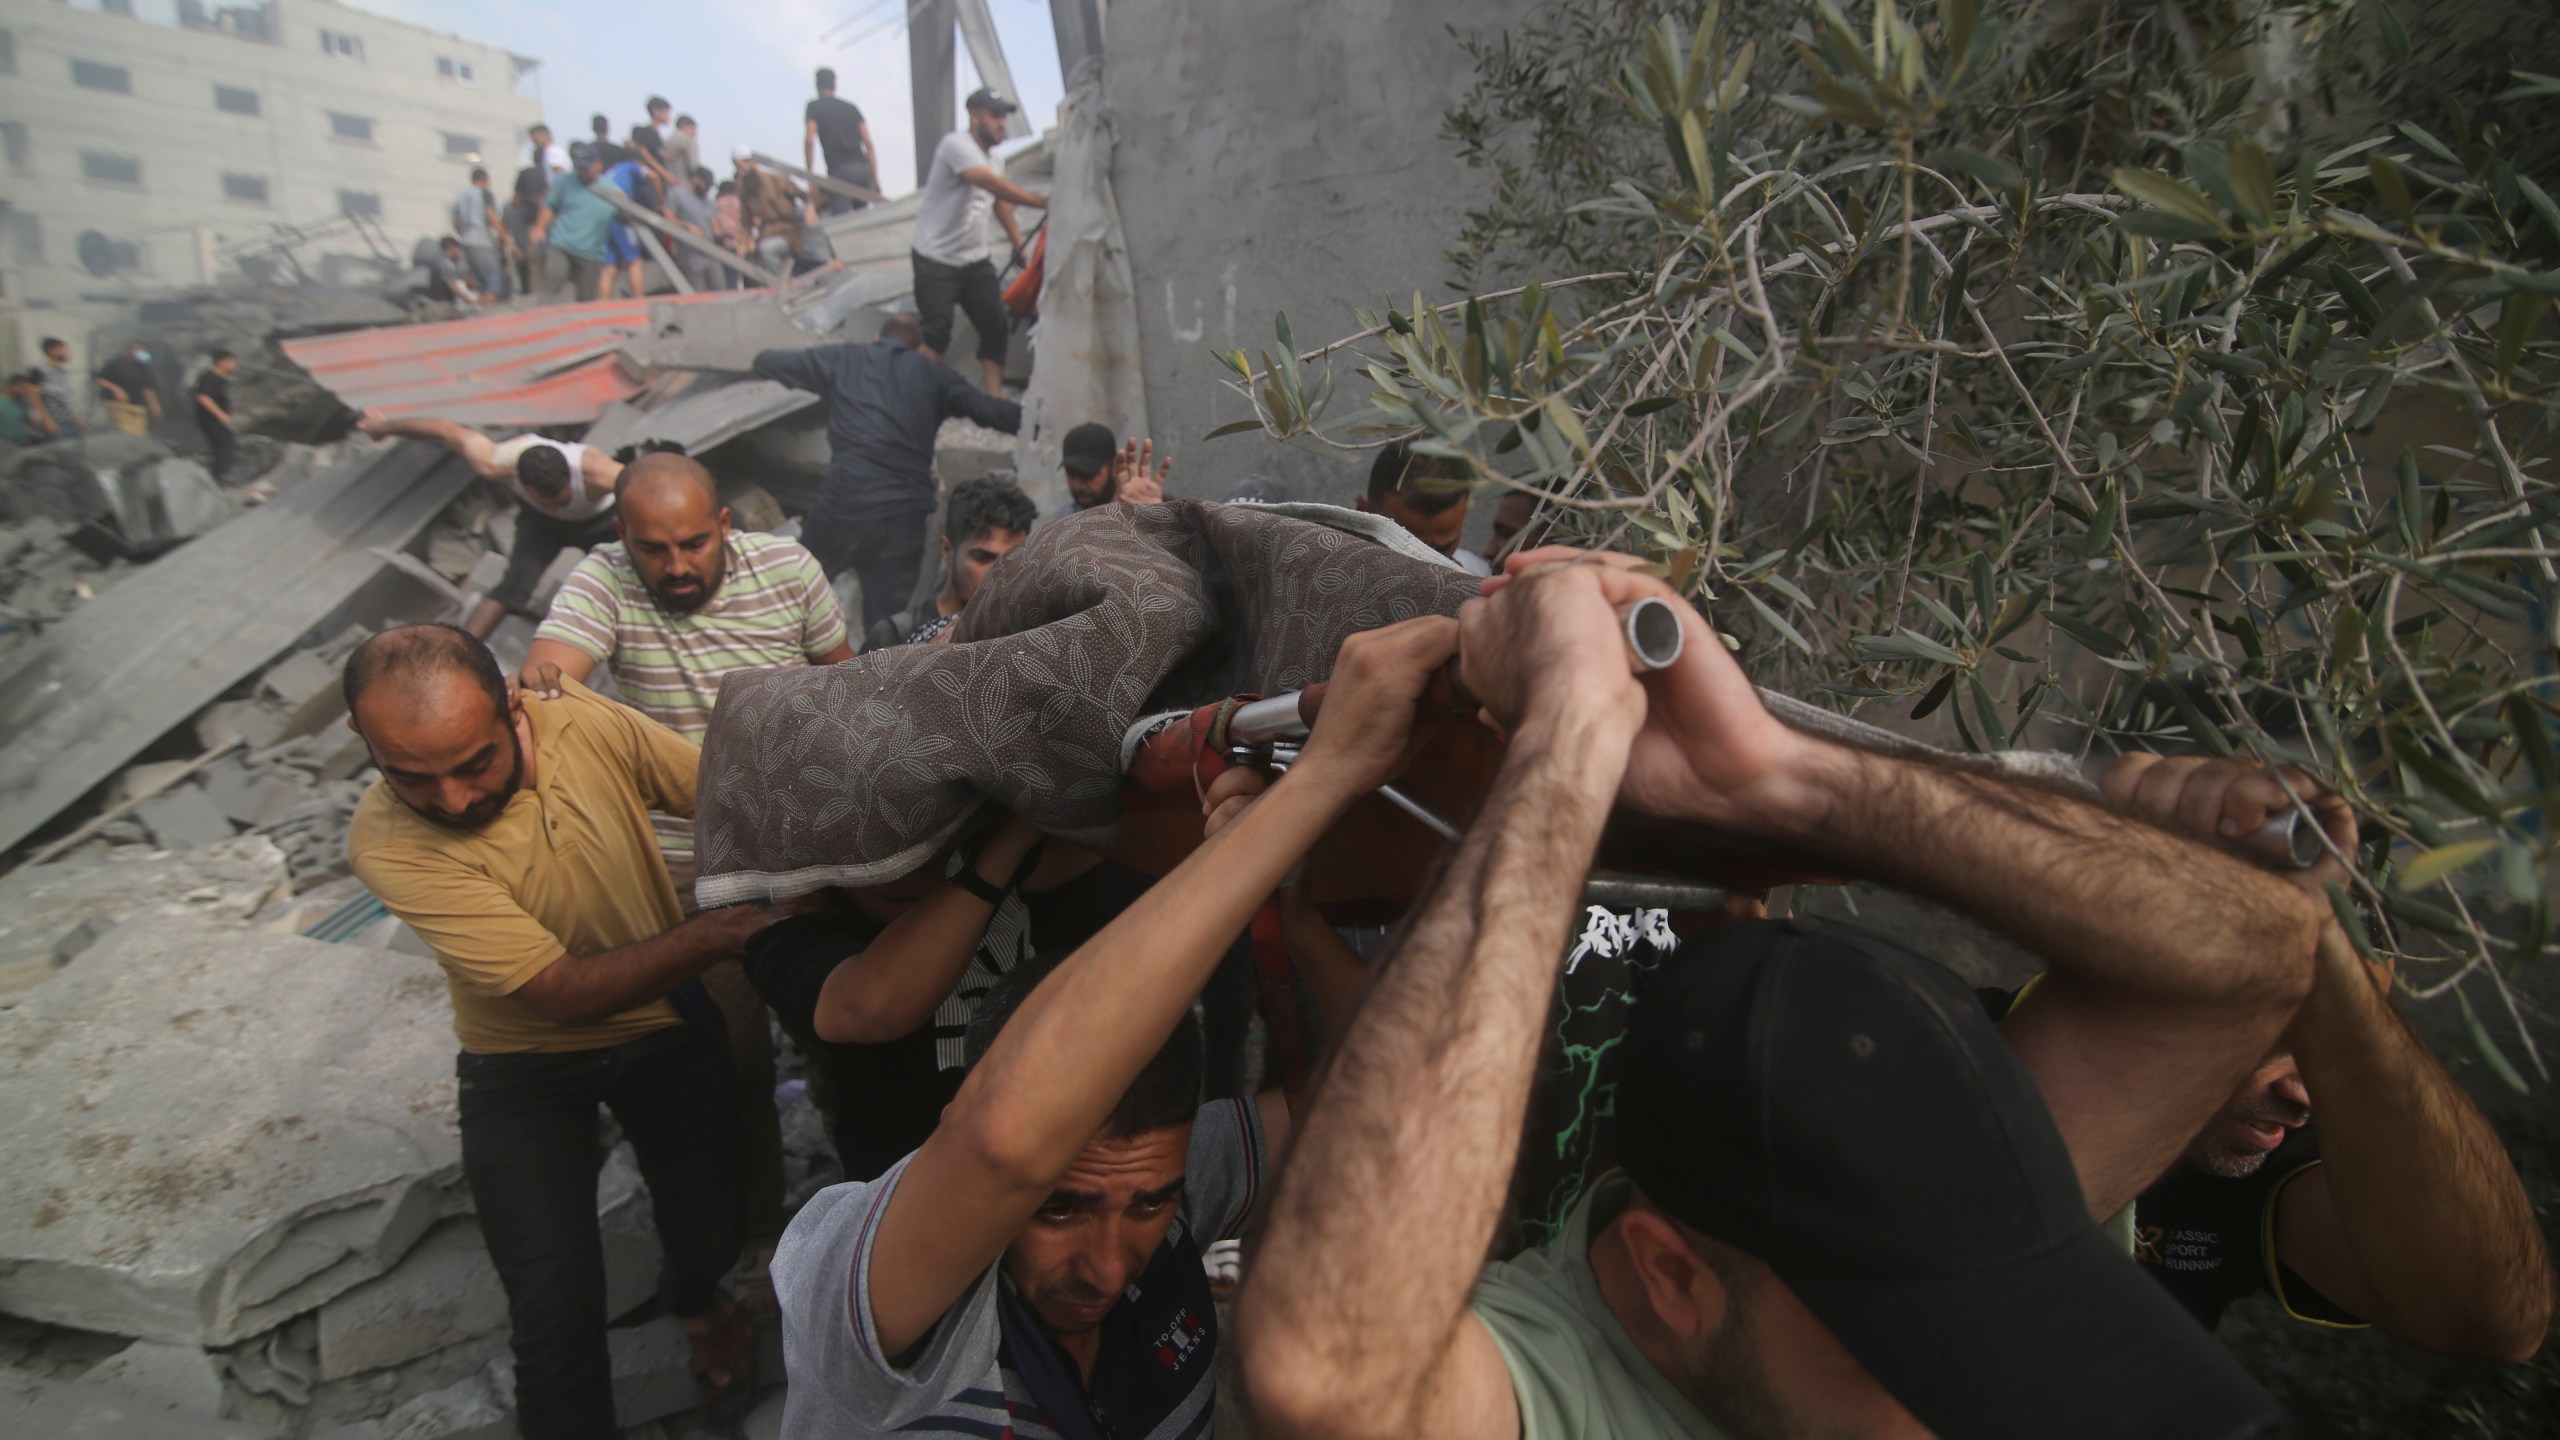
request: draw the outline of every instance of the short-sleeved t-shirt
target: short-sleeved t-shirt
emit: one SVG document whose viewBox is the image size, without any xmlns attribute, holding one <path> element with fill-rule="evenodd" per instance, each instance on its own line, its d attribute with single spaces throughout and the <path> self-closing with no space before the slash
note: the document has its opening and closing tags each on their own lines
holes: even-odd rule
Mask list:
<svg viewBox="0 0 2560 1440">
<path fill-rule="evenodd" d="M 446 975 L 461 1048 L 472 1053 L 573 1052 L 617 1044 L 680 1022 L 669 1001 L 651 1001 L 587 1025 L 546 1021 L 512 997 L 515 991 L 561 957 L 596 955 L 655 937 L 681 923 L 682 911 L 650 826 L 650 810 L 690 817 L 700 753 L 692 743 L 630 709 L 565 681 L 559 700 L 525 697 L 537 774 L 486 827 L 469 831 L 439 824 L 410 809 L 379 780 L 363 795 L 352 818 L 347 841 L 350 866 L 373 894 L 431 947 Z"/>
<path fill-rule="evenodd" d="M 680 128 L 670 127 L 664 136 L 661 157 L 679 185 L 689 186 L 694 171 L 699 167 L 698 136 L 688 134 Z"/>
<path fill-rule="evenodd" d="M 1722 1434 L 1642 1353 L 1608 1306 L 1588 1259 L 1590 1241 L 1624 1210 L 1633 1188 L 1622 1172 L 1611 1171 L 1588 1189 L 1560 1234 L 1547 1245 L 1487 1266 L 1473 1294 L 1472 1311 L 1493 1336 L 1510 1372 L 1520 1413 L 1522 1440 L 1639 1440 L 1653 1437 L 1714 1440 Z"/>
<path fill-rule="evenodd" d="M 698 744 L 708 728 L 722 678 L 735 672 L 804 666 L 846 642 L 848 628 L 819 561 L 794 540 L 740 531 L 728 539 L 725 573 L 718 591 L 701 608 L 686 614 L 669 613 L 649 591 L 621 543 L 608 543 L 590 552 L 567 577 L 536 637 L 568 645 L 609 666 L 619 696 L 644 714 Z M 693 853 L 691 823 L 663 815 L 656 822 L 662 848 L 671 863 L 687 862 Z"/>
<path fill-rule="evenodd" d="M 494 233 L 496 201 L 477 185 L 468 186 L 457 196 L 453 206 L 456 217 L 456 237 L 465 247 L 495 245 Z"/>
<path fill-rule="evenodd" d="M 644 207 L 654 209 L 659 207 L 661 187 L 657 179 L 640 160 L 635 158 L 614 166 L 606 172 L 605 179 L 622 193 Z"/>
<path fill-rule="evenodd" d="M 985 151 L 965 131 L 955 131 L 938 142 L 929 165 L 917 218 L 913 248 L 916 253 L 941 264 L 961 267 L 989 257 L 986 228 L 995 197 L 963 178 L 966 171 L 991 164 Z"/>
<path fill-rule="evenodd" d="M 129 403 L 144 404 L 146 393 L 157 392 L 156 379 L 149 367 L 128 354 L 120 354 L 98 369 L 98 377 L 125 390 Z"/>
<path fill-rule="evenodd" d="M 208 368 L 194 382 L 192 393 L 210 400 L 227 415 L 233 412 L 229 379 Z M 196 423 L 205 428 L 223 428 L 226 423 L 199 404 L 194 406 Z"/>
<path fill-rule="evenodd" d="M 816 123 L 819 146 L 829 169 L 864 164 L 866 156 L 862 143 L 863 114 L 853 103 L 834 96 L 820 96 L 809 101 L 804 109 L 804 121 Z"/>
<path fill-rule="evenodd" d="M 582 467 L 588 448 L 581 443 L 558 441 L 536 435 L 523 435 L 497 444 L 493 460 L 505 474 L 508 487 L 521 499 L 564 521 L 583 521 L 611 512 L 615 496 L 612 488 L 590 489 Z M 539 447 L 559 451 L 567 463 L 570 479 L 570 499 L 566 505 L 555 511 L 535 500 L 517 473 L 517 463 L 528 450 Z"/>
<path fill-rule="evenodd" d="M 583 259 L 601 260 L 605 253 L 607 235 L 619 212 L 596 192 L 613 188 L 612 182 L 600 176 L 595 186 L 590 187 L 573 172 L 556 176 L 544 201 L 554 217 L 545 239 L 554 248 Z"/>
<path fill-rule="evenodd" d="M 995 1264 L 951 1307 L 908 1365 L 898 1367 L 881 1351 L 872 1315 L 870 1270 L 881 1219 L 913 1156 L 871 1182 L 843 1184 L 820 1191 L 791 1222 L 772 1265 L 784 1319 L 785 1351 L 795 1359 L 782 1430 L 786 1440 L 833 1440 L 844 1435 L 898 1434 L 959 1440 L 1011 1434 L 1032 1437 L 1057 1433 L 1008 1353 L 998 1313 L 1000 1288 L 1010 1285 Z M 1200 1248 L 1239 1235 L 1264 1185 L 1267 1156 L 1259 1113 L 1253 1100 L 1216 1101 L 1198 1111 L 1193 1124 L 1180 1217 L 1166 1247 L 1186 1236 Z M 1124 1440 L 1166 1440 L 1205 1433 L 1214 1387 L 1216 1329 L 1213 1314 L 1197 1316 L 1183 1335 L 1163 1337 L 1152 1361 L 1192 1377 L 1189 1397 L 1149 1434 L 1129 1433 Z"/>
<path fill-rule="evenodd" d="M 39 436 L 31 420 L 31 408 L 12 395 L 0 395 L 0 441 L 23 446 L 36 444 Z"/>
</svg>

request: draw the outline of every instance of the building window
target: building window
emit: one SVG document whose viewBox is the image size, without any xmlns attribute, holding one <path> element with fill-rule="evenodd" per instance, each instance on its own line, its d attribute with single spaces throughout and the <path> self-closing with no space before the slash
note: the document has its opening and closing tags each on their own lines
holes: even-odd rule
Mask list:
<svg viewBox="0 0 2560 1440">
<path fill-rule="evenodd" d="M 446 158 L 478 163 L 482 158 L 481 144 L 478 137 L 447 132 L 442 132 L 443 152 Z"/>
<path fill-rule="evenodd" d="M 373 121 L 369 118 L 329 111 L 329 118 L 332 136 L 338 139 L 369 144 L 374 140 Z"/>
<path fill-rule="evenodd" d="M 381 215 L 381 199 L 378 193 L 341 190 L 339 196 L 341 213 L 351 219 L 379 219 Z"/>
<path fill-rule="evenodd" d="M 140 161 L 134 156 L 105 152 L 83 150 L 81 154 L 83 174 L 88 180 L 98 183 L 138 188 L 142 184 Z"/>
<path fill-rule="evenodd" d="M 44 238 L 40 217 L 32 213 L 13 210 L 9 218 L 14 258 L 22 265 L 42 264 L 45 260 Z"/>
<path fill-rule="evenodd" d="M 214 88 L 215 103 L 220 111 L 253 117 L 262 114 L 261 98 L 256 91 L 217 84 Z"/>
<path fill-rule="evenodd" d="M 24 124 L 17 122 L 0 122 L 0 154 L 4 154 L 7 170 L 23 174 L 27 168 L 27 138 Z"/>
<path fill-rule="evenodd" d="M 17 70 L 13 31 L 6 28 L 0 28 L 0 74 L 16 74 Z"/>
<path fill-rule="evenodd" d="M 363 42 L 360 38 L 322 28 L 319 32 L 320 46 L 324 54 L 353 62 L 361 63 L 364 58 Z"/>
<path fill-rule="evenodd" d="M 70 62 L 73 81 L 78 87 L 129 95 L 132 89 L 129 71 L 125 67 L 84 60 L 75 59 Z"/>
<path fill-rule="evenodd" d="M 226 199 L 263 205 L 269 202 L 268 180 L 262 176 L 234 174 L 223 175 L 223 190 Z"/>
<path fill-rule="evenodd" d="M 469 87 L 477 87 L 476 69 L 472 62 L 439 55 L 436 62 L 438 76 L 446 81 Z"/>
</svg>

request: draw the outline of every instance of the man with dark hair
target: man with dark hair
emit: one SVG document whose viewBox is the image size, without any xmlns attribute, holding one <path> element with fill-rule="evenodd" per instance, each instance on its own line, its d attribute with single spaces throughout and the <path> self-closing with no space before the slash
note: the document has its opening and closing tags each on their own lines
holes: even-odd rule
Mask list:
<svg viewBox="0 0 2560 1440">
<path fill-rule="evenodd" d="M 450 235 L 441 238 L 435 254 L 428 267 L 429 279 L 425 291 L 427 298 L 450 303 L 460 310 L 475 309 L 481 297 L 459 238 Z"/>
<path fill-rule="evenodd" d="M 1509 740 L 1491 789 L 1379 965 L 1303 1124 L 1237 1312 L 1244 1370 L 1261 1436 L 1690 1436 L 2240 1437 L 2274 1420 L 2273 1403 L 2101 1227 L 2158 1175 L 2264 1055 L 2311 988 L 2318 917 L 2307 896 L 2261 872 L 2072 793 L 1975 765 L 1875 753 L 1781 725 L 1702 617 L 1631 559 L 1552 549 L 1521 556 L 1460 618 L 1463 682 Z M 1990 923 L 2054 964 L 2040 991 L 1997 1031 L 1953 972 L 1888 940 L 1827 919 L 1728 923 L 1646 975 L 1623 1042 L 1614 1170 L 1593 1182 L 1551 1245 L 1487 1266 L 1574 912 L 1603 827 L 1618 804 L 1736 845 L 1927 894 Z M 1650 598 L 1674 608 L 1688 639 L 1674 666 L 1633 679 L 1619 609 Z"/>
<path fill-rule="evenodd" d="M 1474 476 L 1466 461 L 1416 454 L 1407 442 L 1397 442 L 1381 449 L 1372 464 L 1365 494 L 1355 499 L 1355 509 L 1385 516 L 1472 574 L 1490 574 L 1490 566 L 1481 555 L 1460 546 L 1469 507 L 1468 487 Z"/>
<path fill-rule="evenodd" d="M 902 644 L 933 643 L 954 623 L 996 562 L 1026 539 L 1038 515 L 1035 503 L 1009 479 L 982 477 L 954 487 L 946 503 L 940 549 L 944 583 L 936 594 L 930 618 L 905 609 L 869 628 L 864 638 L 863 653 Z"/>
<path fill-rule="evenodd" d="M 607 229 L 606 267 L 599 298 L 613 298 L 617 275 L 632 299 L 644 298 L 646 252 L 639 239 L 642 223 L 625 219 L 618 214 Z M 635 152 L 632 157 L 608 169 L 604 179 L 642 209 L 658 213 L 664 212 L 666 190 L 645 152 Z M 634 138 L 645 132 L 645 127 L 635 127 Z"/>
<path fill-rule="evenodd" d="M 1220 777 L 1203 801 L 1212 818 L 1203 846 L 1059 964 L 1019 967 L 980 1002 L 971 1026 L 971 1071 L 929 1139 L 875 1181 L 823 1190 L 794 1220 L 776 1264 L 791 1375 L 783 1433 L 794 1440 L 851 1434 L 1183 1436 L 1205 1432 L 1215 1380 L 1216 1321 L 1200 1250 L 1242 1232 L 1287 1125 L 1278 1095 L 1199 1106 L 1202 1062 L 1192 1003 L 1256 908 L 1347 807 L 1401 769 L 1421 696 L 1451 647 L 1445 619 L 1358 634 L 1343 645 L 1321 716 L 1300 760 L 1264 794 L 1247 801 L 1247 771 Z"/>
<path fill-rule="evenodd" d="M 995 169 L 988 153 L 1005 139 L 1005 118 L 1018 107 L 991 89 L 981 88 L 966 98 L 967 128 L 943 136 L 919 185 L 922 192 L 913 241 L 914 292 L 922 326 L 922 350 L 939 361 L 951 346 L 954 304 L 966 312 L 975 330 L 984 388 L 989 395 L 1001 395 L 1009 325 L 985 232 L 990 206 L 1018 255 L 1024 238 L 1013 207 L 1046 208 L 1047 198 L 1016 185 Z"/>
<path fill-rule="evenodd" d="M 86 428 L 79 418 L 77 400 L 78 391 L 70 369 L 71 346 L 60 337 L 45 337 L 40 346 L 44 364 L 37 372 L 40 379 L 40 397 L 46 413 L 54 423 L 57 438 L 72 439 L 85 435 Z"/>
<path fill-rule="evenodd" d="M 652 95 L 645 104 L 646 122 L 632 127 L 631 145 L 636 157 L 646 165 L 661 190 L 672 190 L 683 183 L 681 174 L 670 165 L 667 143 L 671 130 L 672 104 L 662 96 Z"/>
<path fill-rule="evenodd" d="M 764 351 L 754 360 L 757 375 L 796 388 L 825 397 L 831 460 L 804 522 L 802 541 L 834 578 L 851 568 L 860 578 L 865 632 L 900 609 L 917 585 L 935 494 L 932 466 L 935 438 L 943 420 L 958 417 L 1010 434 L 1019 428 L 1022 407 L 1009 399 L 983 394 L 917 349 L 918 325 L 913 316 L 890 315 L 875 342 Z"/>
<path fill-rule="evenodd" d="M 506 227 L 502 208 L 493 190 L 489 170 L 475 166 L 467 186 L 457 197 L 453 206 L 455 233 L 479 294 L 486 299 L 503 299 L 509 294 L 508 267 L 513 258 L 514 242 Z"/>
<path fill-rule="evenodd" d="M 669 194 L 668 215 L 701 237 L 704 241 L 716 244 L 717 215 L 712 191 L 716 176 L 708 168 L 697 167 L 688 172 L 687 182 Z M 726 289 L 732 272 L 717 260 L 687 247 L 677 252 L 676 260 L 697 292 Z"/>
<path fill-rule="evenodd" d="M 54 438 L 54 422 L 44 408 L 42 400 L 42 377 L 40 371 L 11 372 L 7 377 L 5 396 L 0 396 L 0 442 L 21 446 L 32 446 Z"/>
<path fill-rule="evenodd" d="M 633 151 L 612 139 L 612 126 L 609 118 L 600 113 L 590 115 L 592 142 L 601 165 L 607 169 L 633 158 Z"/>
<path fill-rule="evenodd" d="M 599 1107 L 611 1108 L 647 1177 L 665 1256 L 662 1295 L 691 1338 L 695 1372 L 712 1395 L 744 1387 L 752 1377 L 753 1331 L 715 1287 L 738 1256 L 742 1230 L 733 1072 L 724 1033 L 695 979 L 772 918 L 756 906 L 713 910 L 685 920 L 653 836 L 648 813 L 692 814 L 698 751 L 676 734 L 569 681 L 556 699 L 510 692 L 485 644 L 455 627 L 417 624 L 376 634 L 349 656 L 343 682 L 350 727 L 364 739 L 382 778 L 361 798 L 347 834 L 350 865 L 372 893 L 431 947 L 447 978 L 457 1037 L 463 1167 L 490 1256 L 508 1296 L 519 1425 L 529 1440 L 616 1434 L 597 1205 Z"/>
<path fill-rule="evenodd" d="M 534 223 L 530 238 L 536 250 L 546 245 L 562 259 L 563 274 L 542 277 L 544 288 L 564 283 L 574 301 L 601 299 L 611 232 L 619 213 L 599 192 L 617 189 L 605 177 L 606 165 L 604 149 L 582 141 L 571 147 L 572 171 L 555 178 Z"/>
<path fill-rule="evenodd" d="M 94 378 L 95 387 L 105 398 L 106 409 L 116 428 L 129 435 L 148 435 L 151 426 L 164 416 L 158 381 L 150 367 L 151 354 L 146 344 L 139 339 L 129 342 L 118 355 L 99 368 Z"/>
<path fill-rule="evenodd" d="M 874 191 L 878 187 L 876 153 L 865 117 L 855 104 L 836 97 L 836 71 L 822 67 L 815 72 L 816 96 L 804 108 L 804 169 L 821 171 L 833 178 Z M 866 200 L 830 195 L 823 209 L 830 214 L 848 213 L 868 206 Z"/>
<path fill-rule="evenodd" d="M 523 157 L 523 165 L 538 172 L 542 187 L 545 191 L 558 175 L 573 169 L 568 150 L 556 141 L 548 124 L 538 122 L 528 129 L 528 145 Z"/>
<path fill-rule="evenodd" d="M 1108 426 L 1088 421 L 1071 429 L 1062 439 L 1061 460 L 1071 501 L 1078 511 L 1117 501 L 1146 504 L 1162 502 L 1171 466 L 1170 457 L 1155 462 L 1152 438 L 1132 437 L 1123 447 Z"/>
<path fill-rule="evenodd" d="M 470 634 L 486 638 L 510 611 L 540 619 L 530 608 L 536 583 L 564 548 L 592 549 L 617 538 L 613 514 L 615 488 L 624 467 L 608 455 L 585 445 L 526 434 L 499 444 L 472 427 L 441 419 L 388 417 L 367 410 L 357 426 L 367 436 L 421 438 L 442 444 L 470 463 L 481 477 L 507 488 L 519 502 L 507 568 L 501 581 L 477 605 L 463 624 Z"/>
<path fill-rule="evenodd" d="M 733 152 L 746 253 L 780 278 L 790 278 L 807 259 L 810 248 L 809 234 L 816 215 L 808 197 L 784 175 L 762 168 L 754 159 L 751 147 L 740 145 Z"/>
<path fill-rule="evenodd" d="M 1516 551 L 1536 548 L 1547 526 L 1539 525 L 1532 529 L 1540 503 L 1539 496 L 1526 491 L 1512 490 L 1506 492 L 1496 508 L 1490 527 L 1491 549 L 1488 566 Z"/>
<path fill-rule="evenodd" d="M 697 120 L 689 114 L 680 114 L 664 132 L 664 162 L 675 183 L 671 188 L 671 193 L 682 190 L 696 172 L 702 168 Z"/>
<path fill-rule="evenodd" d="M 236 458 L 237 444 L 234 430 L 230 382 L 239 365 L 234 353 L 226 349 L 217 349 L 210 353 L 206 366 L 192 388 L 194 420 L 210 451 L 209 469 L 217 483 L 225 481 Z"/>
</svg>

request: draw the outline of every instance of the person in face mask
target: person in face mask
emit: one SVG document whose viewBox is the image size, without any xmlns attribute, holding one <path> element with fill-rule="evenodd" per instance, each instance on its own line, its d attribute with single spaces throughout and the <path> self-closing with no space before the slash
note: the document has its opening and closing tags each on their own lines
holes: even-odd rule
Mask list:
<svg viewBox="0 0 2560 1440">
<path fill-rule="evenodd" d="M 142 341 L 130 342 L 120 354 L 97 371 L 94 380 L 113 424 L 125 434 L 148 435 L 151 426 L 163 416 L 163 401 L 151 366 L 152 354 Z"/>
</svg>

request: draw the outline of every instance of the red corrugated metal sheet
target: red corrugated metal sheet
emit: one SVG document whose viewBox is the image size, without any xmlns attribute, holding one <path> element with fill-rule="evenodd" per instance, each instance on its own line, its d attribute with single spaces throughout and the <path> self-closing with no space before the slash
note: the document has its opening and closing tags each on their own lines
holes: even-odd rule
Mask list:
<svg viewBox="0 0 2560 1440">
<path fill-rule="evenodd" d="M 590 423 L 612 402 L 630 397 L 640 387 L 613 355 L 623 341 L 646 327 L 650 305 L 737 297 L 709 294 L 555 305 L 426 325 L 394 326 L 286 341 L 284 352 L 345 403 L 393 415 L 443 418 L 479 426 L 548 426 Z"/>
</svg>

